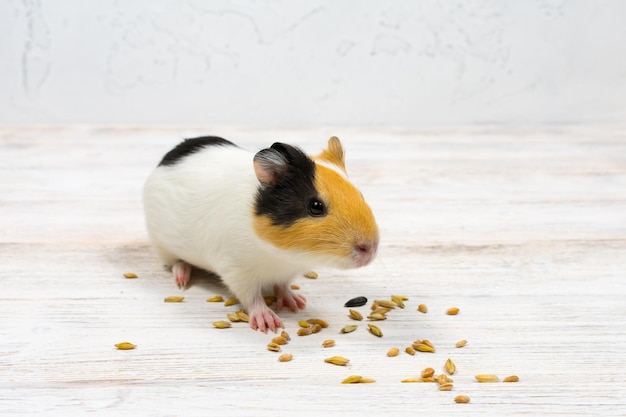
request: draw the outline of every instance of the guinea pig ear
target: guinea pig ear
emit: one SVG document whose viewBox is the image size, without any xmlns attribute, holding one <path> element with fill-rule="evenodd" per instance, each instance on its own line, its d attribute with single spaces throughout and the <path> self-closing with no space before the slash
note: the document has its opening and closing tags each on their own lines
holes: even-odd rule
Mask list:
<svg viewBox="0 0 626 417">
<path fill-rule="evenodd" d="M 345 153 L 343 149 L 342 145 L 340 141 L 337 137 L 333 136 L 328 141 L 328 147 L 319 155 L 319 159 L 326 161 L 335 165 L 341 169 L 346 173 L 345 160 Z"/>
<path fill-rule="evenodd" d="M 269 148 L 271 149 L 263 149 L 256 154 L 253 161 L 254 170 L 257 178 L 262 184 L 267 185 L 273 184 L 284 174 L 288 167 L 288 163 L 285 157 L 279 151 Z"/>
</svg>

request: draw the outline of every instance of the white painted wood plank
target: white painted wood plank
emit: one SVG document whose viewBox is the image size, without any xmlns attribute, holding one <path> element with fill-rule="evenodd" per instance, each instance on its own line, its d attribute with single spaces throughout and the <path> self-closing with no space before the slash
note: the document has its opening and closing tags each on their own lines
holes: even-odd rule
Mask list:
<svg viewBox="0 0 626 417">
<path fill-rule="evenodd" d="M 190 415 L 214 414 L 263 416 L 334 413 L 353 416 L 427 411 L 433 415 L 489 414 L 494 415 L 626 415 L 626 279 L 626 136 L 623 129 L 604 126 L 517 130 L 498 128 L 428 129 L 423 131 L 344 129 L 281 130 L 78 127 L 0 128 L 0 214 L 0 284 L 0 409 L 3 415 L 99 414 Z M 211 328 L 210 323 L 237 309 L 204 302 L 210 295 L 227 293 L 217 281 L 198 273 L 182 304 L 164 304 L 163 297 L 179 293 L 147 243 L 141 210 L 140 193 L 143 181 L 162 154 L 181 138 L 199 133 L 219 133 L 254 149 L 278 140 L 299 144 L 316 153 L 330 134 L 339 134 L 348 149 L 348 170 L 373 206 L 383 234 L 381 254 L 372 267 L 354 271 L 320 270 L 319 280 L 297 279 L 310 304 L 305 313 L 280 313 L 294 339 L 283 350 L 295 355 L 291 363 L 277 363 L 277 355 L 264 349 L 271 336 L 249 330 L 244 324 L 222 331 Z M 410 297 L 405 310 L 391 312 L 388 320 L 379 324 L 385 335 L 380 340 L 367 333 L 363 322 L 355 333 L 340 336 L 338 329 L 350 322 L 343 304 L 351 296 L 387 297 L 396 292 Z M 398 381 L 432 365 L 439 373 L 449 356 L 458 366 L 453 392 L 439 392 L 433 384 L 402 384 Z M 384 356 L 389 346 L 403 348 L 416 338 L 428 338 L 438 347 L 435 354 Z M 332 325 L 318 335 L 295 337 L 298 319 L 321 316 Z M 477 384 L 472 375 L 488 372 L 520 375 L 519 384 Z M 339 382 L 350 373 L 374 377 L 377 383 L 347 387 Z M 352 359 L 348 369 L 323 363 L 324 356 L 342 355 Z M 138 350 L 123 352 L 111 346 L 124 339 L 138 344 Z M 460 393 L 472 397 L 471 405 L 456 405 L 452 399 Z M 337 347 L 322 350 L 321 340 L 334 337 Z M 443 314 L 450 305 L 462 308 L 458 317 Z M 455 349 L 453 343 L 462 338 L 470 340 L 464 349 Z M 428 315 L 415 311 L 420 302 L 430 306 Z M 140 277 L 126 281 L 121 273 L 132 270 Z"/>
</svg>

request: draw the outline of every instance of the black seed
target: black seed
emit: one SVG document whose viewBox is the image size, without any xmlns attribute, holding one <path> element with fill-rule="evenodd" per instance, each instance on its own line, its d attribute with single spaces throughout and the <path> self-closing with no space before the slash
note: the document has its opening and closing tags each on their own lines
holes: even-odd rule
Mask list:
<svg viewBox="0 0 626 417">
<path fill-rule="evenodd" d="M 344 307 L 359 307 L 365 305 L 368 301 L 366 297 L 360 296 L 361 297 L 357 297 L 350 300 L 345 303 Z"/>
</svg>

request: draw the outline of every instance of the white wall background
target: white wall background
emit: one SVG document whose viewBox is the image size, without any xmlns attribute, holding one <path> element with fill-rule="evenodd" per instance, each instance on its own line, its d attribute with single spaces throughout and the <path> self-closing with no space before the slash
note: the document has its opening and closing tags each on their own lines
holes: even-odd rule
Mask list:
<svg viewBox="0 0 626 417">
<path fill-rule="evenodd" d="M 626 1 L 620 0 L 431 0 L 384 1 L 364 0 L 258 1 L 193 0 L 0 0 L 0 123 L 178 123 L 280 126 L 339 125 L 406 125 L 491 122 L 502 123 L 620 123 L 626 121 Z"/>
</svg>

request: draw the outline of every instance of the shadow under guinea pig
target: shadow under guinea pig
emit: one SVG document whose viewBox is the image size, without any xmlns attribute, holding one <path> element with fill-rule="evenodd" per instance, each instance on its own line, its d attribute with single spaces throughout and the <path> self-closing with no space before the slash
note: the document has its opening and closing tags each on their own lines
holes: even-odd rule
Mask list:
<svg viewBox="0 0 626 417">
<path fill-rule="evenodd" d="M 106 263 L 110 265 L 112 270 L 120 271 L 114 277 L 123 279 L 123 274 L 127 272 L 135 273 L 144 286 L 152 283 L 153 287 L 171 286 L 172 291 L 178 289 L 172 275 L 171 269 L 159 265 L 161 261 L 150 245 L 144 242 L 138 243 L 131 242 L 118 245 L 101 247 L 100 255 Z M 198 287 L 208 294 L 228 296 L 229 292 L 227 287 L 223 284 L 219 276 L 211 272 L 197 268 L 193 268 L 187 288 Z"/>
</svg>

